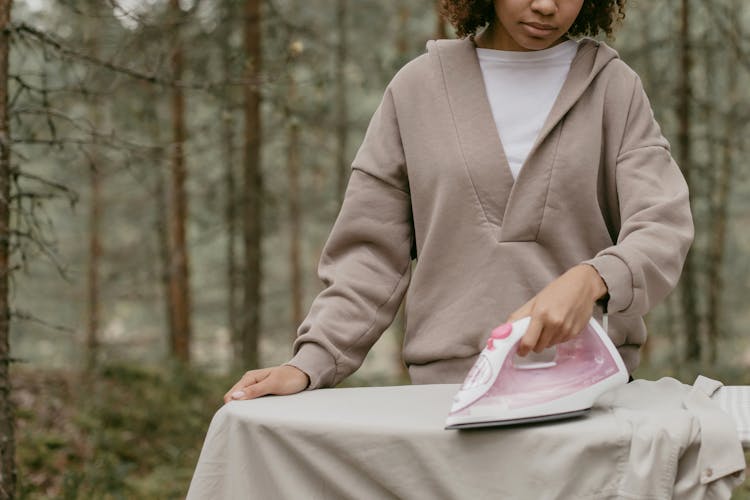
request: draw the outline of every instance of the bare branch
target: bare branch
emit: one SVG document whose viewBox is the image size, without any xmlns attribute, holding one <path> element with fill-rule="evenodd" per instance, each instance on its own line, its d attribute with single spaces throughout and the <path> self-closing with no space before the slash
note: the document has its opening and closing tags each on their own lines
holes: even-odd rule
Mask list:
<svg viewBox="0 0 750 500">
<path fill-rule="evenodd" d="M 52 188 L 57 191 L 69 194 L 77 199 L 77 194 L 72 190 L 66 186 L 60 183 L 55 182 L 20 169 L 18 168 L 13 168 L 11 172 L 18 178 L 23 178 L 30 179 L 44 185 Z"/>
<path fill-rule="evenodd" d="M 213 82 L 198 84 L 163 78 L 155 74 L 148 74 L 85 54 L 64 45 L 52 36 L 25 23 L 16 23 L 10 30 L 22 38 L 24 34 L 29 35 L 51 48 L 65 56 L 84 61 L 91 64 L 105 68 L 111 71 L 125 75 L 135 79 L 170 88 L 177 87 L 187 89 L 207 91 L 228 86 L 258 86 L 265 82 L 245 79 Z"/>
<path fill-rule="evenodd" d="M 27 321 L 41 325 L 45 327 L 62 333 L 72 334 L 76 333 L 74 329 L 63 325 L 54 324 L 44 321 L 31 313 L 17 308 L 15 308 L 10 311 L 11 318 L 22 321 Z"/>
</svg>

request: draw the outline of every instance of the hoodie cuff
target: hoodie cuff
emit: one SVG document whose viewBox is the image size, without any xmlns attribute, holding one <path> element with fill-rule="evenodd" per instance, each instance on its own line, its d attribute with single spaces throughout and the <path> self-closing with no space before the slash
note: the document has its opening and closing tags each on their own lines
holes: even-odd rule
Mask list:
<svg viewBox="0 0 750 500">
<path fill-rule="evenodd" d="M 311 390 L 323 387 L 330 387 L 334 385 L 336 366 L 335 358 L 326 350 L 318 344 L 311 342 L 306 342 L 301 345 L 298 351 L 290 361 L 283 364 L 295 367 L 307 374 L 310 380 L 306 390 Z"/>
<path fill-rule="evenodd" d="M 606 285 L 608 290 L 607 313 L 619 313 L 624 311 L 631 305 L 634 295 L 632 274 L 626 263 L 618 257 L 610 254 L 604 254 L 583 262 L 581 264 L 587 264 L 595 268 Z"/>
</svg>

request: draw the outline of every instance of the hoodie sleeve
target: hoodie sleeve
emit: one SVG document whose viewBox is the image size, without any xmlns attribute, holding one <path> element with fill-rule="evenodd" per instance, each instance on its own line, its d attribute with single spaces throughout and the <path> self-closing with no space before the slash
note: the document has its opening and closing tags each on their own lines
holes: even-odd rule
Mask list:
<svg viewBox="0 0 750 500">
<path fill-rule="evenodd" d="M 641 82 L 636 74 L 620 150 L 616 158 L 615 177 L 621 224 L 616 244 L 602 250 L 593 258 L 585 262 L 596 269 L 608 287 L 607 311 L 611 313 L 642 316 L 667 295 L 676 285 L 694 235 L 693 222 L 689 202 L 688 187 L 678 166 L 671 156 L 669 143 L 662 135 Z"/>
<path fill-rule="evenodd" d="M 314 300 L 308 314 L 298 329 L 293 348 L 294 356 L 287 364 L 297 367 L 310 377 L 309 389 L 334 386 L 356 370 L 362 363 L 368 351 L 393 320 L 410 281 L 413 229 L 410 195 L 402 145 L 391 90 L 387 89 L 381 102 L 371 119 L 363 141 L 354 159 L 342 206 L 322 252 L 318 267 L 318 275 L 325 287 Z"/>
</svg>

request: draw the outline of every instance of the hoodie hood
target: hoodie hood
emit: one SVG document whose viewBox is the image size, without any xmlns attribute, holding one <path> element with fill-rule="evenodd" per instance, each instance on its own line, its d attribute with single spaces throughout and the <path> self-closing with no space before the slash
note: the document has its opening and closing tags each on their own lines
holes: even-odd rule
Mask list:
<svg viewBox="0 0 750 500">
<path fill-rule="evenodd" d="M 585 37 L 578 41 L 578 51 L 571 64 L 570 70 L 557 98 L 539 135 L 538 142 L 542 141 L 580 97 L 604 67 L 614 59 L 619 59 L 618 52 L 606 44 L 591 38 Z M 426 45 L 428 54 L 440 67 L 447 91 L 451 95 L 476 95 L 478 91 L 486 94 L 483 84 L 481 69 L 476 53 L 474 42 L 468 37 L 461 39 L 453 39 L 429 40 Z M 487 112 L 491 113 L 487 104 Z M 478 104 L 482 100 L 476 100 Z"/>
</svg>

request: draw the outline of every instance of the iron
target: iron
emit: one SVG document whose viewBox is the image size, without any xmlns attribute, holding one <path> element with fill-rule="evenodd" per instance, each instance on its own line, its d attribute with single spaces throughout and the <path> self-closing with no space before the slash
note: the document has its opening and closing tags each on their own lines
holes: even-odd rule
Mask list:
<svg viewBox="0 0 750 500">
<path fill-rule="evenodd" d="M 510 425 L 562 419 L 586 414 L 598 397 L 608 390 L 627 383 L 629 376 L 621 357 L 604 329 L 592 317 L 581 333 L 570 340 L 547 349 L 540 356 L 532 353 L 524 358 L 516 354 L 519 343 L 529 327 L 530 317 L 525 317 L 514 322 L 502 324 L 493 330 L 484 348 L 455 397 L 446 422 L 446 429 L 450 429 Z"/>
</svg>

